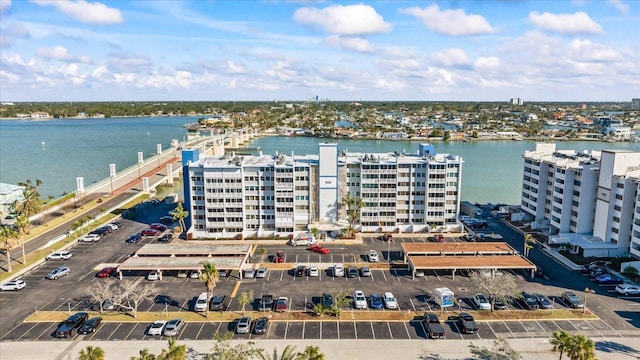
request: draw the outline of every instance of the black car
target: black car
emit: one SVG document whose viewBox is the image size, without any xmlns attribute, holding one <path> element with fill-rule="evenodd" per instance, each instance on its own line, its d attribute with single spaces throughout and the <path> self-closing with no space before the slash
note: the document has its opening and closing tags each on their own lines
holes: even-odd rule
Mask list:
<svg viewBox="0 0 640 360">
<path fill-rule="evenodd" d="M 524 292 L 522 292 L 522 301 L 526 309 L 531 310 L 535 310 L 539 308 L 538 299 L 534 295 Z"/>
<path fill-rule="evenodd" d="M 295 270 L 295 275 L 299 277 L 302 276 L 304 276 L 306 272 L 306 270 L 305 266 L 297 266 Z"/>
<path fill-rule="evenodd" d="M 102 236 L 106 235 L 110 233 L 110 232 L 111 231 L 104 227 L 100 227 L 102 228 L 98 228 L 88 233 L 91 234 L 96 234 Z"/>
<path fill-rule="evenodd" d="M 164 216 L 160 218 L 160 223 L 165 225 L 169 225 L 173 224 L 175 220 L 174 220 L 172 216 Z"/>
<path fill-rule="evenodd" d="M 128 243 L 136 243 L 143 237 L 139 234 L 133 234 L 125 241 Z"/>
<path fill-rule="evenodd" d="M 168 233 L 166 234 L 165 234 L 156 241 L 161 242 L 169 243 L 171 242 L 174 236 L 172 233 Z"/>
<path fill-rule="evenodd" d="M 266 317 L 262 317 L 254 321 L 253 328 L 253 333 L 258 335 L 265 334 L 267 330 L 268 324 L 268 320 Z"/>
<path fill-rule="evenodd" d="M 327 293 L 323 293 L 322 300 L 322 305 L 325 307 L 331 307 L 335 306 L 335 302 L 333 297 L 331 294 Z"/>
<path fill-rule="evenodd" d="M 84 312 L 78 312 L 70 317 L 60 324 L 54 335 L 59 338 L 63 338 L 72 337 L 73 331 L 81 327 L 85 322 L 88 318 L 88 313 Z"/>
<path fill-rule="evenodd" d="M 102 318 L 100 317 L 95 317 L 86 321 L 78 330 L 78 334 L 89 334 L 95 332 L 95 331 L 99 326 L 102 322 Z"/>
<path fill-rule="evenodd" d="M 347 272 L 346 274 L 348 278 L 357 278 L 359 273 L 358 268 L 354 266 L 350 266 L 349 268 L 348 266 Z"/>
<path fill-rule="evenodd" d="M 221 311 L 226 310 L 226 307 L 225 302 L 226 296 L 224 295 L 216 295 L 212 297 L 210 304 L 210 310 L 213 311 Z"/>
</svg>

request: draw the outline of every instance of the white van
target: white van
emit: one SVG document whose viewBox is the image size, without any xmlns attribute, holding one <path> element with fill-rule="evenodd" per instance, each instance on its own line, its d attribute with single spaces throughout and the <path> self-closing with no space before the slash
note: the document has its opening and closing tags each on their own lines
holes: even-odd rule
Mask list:
<svg viewBox="0 0 640 360">
<path fill-rule="evenodd" d="M 205 291 L 198 296 L 194 306 L 194 311 L 198 312 L 202 312 L 206 311 L 208 303 L 208 299 L 207 294 Z"/>
</svg>

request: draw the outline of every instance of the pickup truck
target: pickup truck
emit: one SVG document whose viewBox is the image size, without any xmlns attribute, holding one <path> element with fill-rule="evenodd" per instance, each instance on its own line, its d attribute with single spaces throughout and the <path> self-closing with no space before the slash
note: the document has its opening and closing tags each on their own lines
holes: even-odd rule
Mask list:
<svg viewBox="0 0 640 360">
<path fill-rule="evenodd" d="M 73 331 L 81 327 L 85 322 L 88 318 L 88 313 L 84 312 L 78 312 L 67 319 L 59 326 L 55 333 L 57 338 L 65 338 L 73 336 Z"/>
<path fill-rule="evenodd" d="M 444 328 L 441 324 L 437 315 L 432 313 L 426 313 L 424 316 L 424 324 L 427 331 L 428 338 L 434 339 L 443 338 L 445 337 L 445 332 Z"/>
<path fill-rule="evenodd" d="M 461 332 L 466 334 L 470 334 L 475 333 L 479 330 L 474 320 L 473 316 L 467 313 L 460 313 L 458 316 L 458 326 Z"/>
<path fill-rule="evenodd" d="M 273 295 L 262 295 L 259 305 L 259 311 L 272 311 L 273 307 L 274 298 Z"/>
</svg>

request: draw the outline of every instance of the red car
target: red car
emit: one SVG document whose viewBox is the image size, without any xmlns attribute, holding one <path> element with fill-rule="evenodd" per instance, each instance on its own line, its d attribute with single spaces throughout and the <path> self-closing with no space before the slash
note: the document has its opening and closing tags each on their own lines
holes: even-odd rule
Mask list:
<svg viewBox="0 0 640 360">
<path fill-rule="evenodd" d="M 277 263 L 283 263 L 284 261 L 284 253 L 281 251 L 277 251 L 276 255 L 274 259 L 274 262 Z"/>
<path fill-rule="evenodd" d="M 149 228 L 145 229 L 141 232 L 142 237 L 143 236 L 158 236 L 160 233 L 160 231 L 155 229 Z"/>
<path fill-rule="evenodd" d="M 445 242 L 445 237 L 443 235 L 439 234 L 435 236 L 435 241 L 438 242 Z"/>
<path fill-rule="evenodd" d="M 106 267 L 104 268 L 98 272 L 96 276 L 99 278 L 107 278 L 111 276 L 116 272 L 116 268 L 114 267 Z"/>
<path fill-rule="evenodd" d="M 322 254 L 327 254 L 329 253 L 329 249 L 321 246 L 322 245 L 313 245 L 308 248 L 308 249 L 314 252 L 316 252 Z"/>
<path fill-rule="evenodd" d="M 157 230 L 162 232 L 163 231 L 167 230 L 167 226 L 163 224 L 159 223 L 153 223 L 149 225 L 149 228 Z"/>
</svg>

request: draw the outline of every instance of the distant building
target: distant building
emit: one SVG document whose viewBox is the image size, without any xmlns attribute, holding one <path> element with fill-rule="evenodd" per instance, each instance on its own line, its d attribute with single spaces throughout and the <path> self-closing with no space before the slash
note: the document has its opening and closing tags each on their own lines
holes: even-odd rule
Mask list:
<svg viewBox="0 0 640 360">
<path fill-rule="evenodd" d="M 4 183 L 0 183 L 0 211 L 3 218 L 11 214 L 11 208 L 14 201 L 20 202 L 24 200 L 23 192 L 24 188 L 22 186 Z"/>
<path fill-rule="evenodd" d="M 512 98 L 509 100 L 509 104 L 512 105 L 524 105 L 523 99 L 519 98 Z"/>
<path fill-rule="evenodd" d="M 47 118 L 51 117 L 50 116 L 48 112 L 34 112 L 29 116 L 33 119 Z"/>
<path fill-rule="evenodd" d="M 631 103 L 631 110 L 640 110 L 640 98 L 632 98 Z"/>
</svg>

